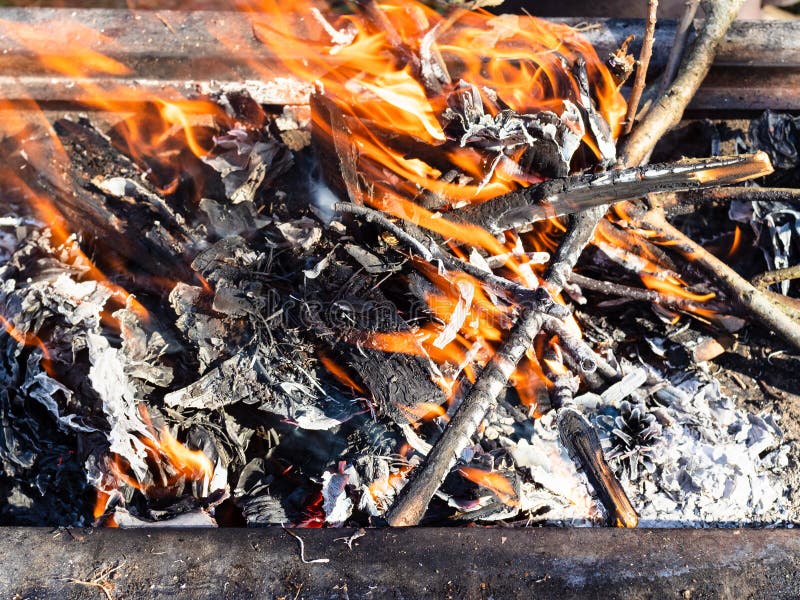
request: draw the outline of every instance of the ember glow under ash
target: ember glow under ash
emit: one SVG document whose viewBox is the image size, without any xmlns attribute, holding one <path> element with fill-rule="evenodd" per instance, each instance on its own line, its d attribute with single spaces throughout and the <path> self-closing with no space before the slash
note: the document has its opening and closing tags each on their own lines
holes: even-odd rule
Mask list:
<svg viewBox="0 0 800 600">
<path fill-rule="evenodd" d="M 611 462 L 647 523 L 795 520 L 787 484 L 776 476 L 788 453 L 775 419 L 734 408 L 700 366 L 678 378 L 656 333 L 642 342 L 657 358 L 614 357 L 631 336 L 593 320 L 579 284 L 551 296 L 542 281 L 565 230 L 565 218 L 553 218 L 503 232 L 458 217 L 461 211 L 550 180 L 611 168 L 626 103 L 605 64 L 576 30 L 530 17 L 453 9 L 442 14 L 418 2 L 363 2 L 355 14 L 339 14 L 320 3 L 263 2 L 245 6 L 255 34 L 312 92 L 308 106 L 269 107 L 259 103 L 243 84 L 177 101 L 138 92 L 129 85 L 97 86 L 95 78 L 125 78 L 131 71 L 112 57 L 114 41 L 77 23 L 63 24 L 51 38 L 39 27 L 3 21 L 0 28 L 52 72 L 75 78 L 83 108 L 124 116 L 103 132 L 86 120 L 55 119 L 25 100 L 4 101 L 0 149 L 0 352 L 0 418 L 0 492 L 8 499 L 0 520 L 46 523 L 60 510 L 69 524 L 136 526 L 155 523 L 211 525 L 216 515 L 235 513 L 250 525 L 334 526 L 380 524 L 529 303 L 538 302 L 552 325 L 537 336 L 429 508 L 428 522 L 501 520 L 520 525 L 532 522 L 600 522 L 604 515 L 560 439 L 554 414 L 566 405 L 582 412 L 604 435 Z M 685 313 L 708 332 L 742 325 L 721 293 L 683 269 L 686 259 L 616 211 L 598 229 L 580 269 L 635 283 L 671 333 Z M 379 209 L 396 228 L 393 232 L 338 214 L 325 198 Z M 627 399 L 646 410 L 653 434 L 638 440 Z M 237 44 L 220 29 L 221 40 L 234 52 Z M 404 235 L 419 242 L 409 251 Z"/>
</svg>

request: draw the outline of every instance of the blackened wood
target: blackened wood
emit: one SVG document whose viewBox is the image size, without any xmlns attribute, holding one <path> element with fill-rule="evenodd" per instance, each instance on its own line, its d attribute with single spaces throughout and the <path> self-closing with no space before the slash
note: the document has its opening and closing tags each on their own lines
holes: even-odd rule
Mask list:
<svg viewBox="0 0 800 600">
<path fill-rule="evenodd" d="M 415 409 L 420 404 L 443 405 L 446 399 L 442 389 L 436 385 L 431 362 L 420 345 L 415 342 L 410 328 L 399 313 L 397 306 L 384 296 L 373 279 L 360 275 L 343 265 L 331 265 L 318 278 L 307 284 L 306 295 L 307 300 L 303 307 L 305 320 L 311 332 L 330 350 L 337 362 L 356 375 L 358 380 L 372 395 L 383 411 L 398 423 L 417 422 L 424 412 Z M 404 339 L 406 353 L 387 347 L 381 340 L 393 334 Z"/>
<path fill-rule="evenodd" d="M 357 337 L 343 338 L 341 342 L 333 346 L 334 353 L 354 372 L 386 413 L 398 424 L 416 423 L 427 411 L 415 408 L 420 405 L 442 405 L 445 401 L 444 393 L 432 381 L 430 368 L 422 358 L 400 352 L 383 351 L 358 345 L 359 341 Z"/>
<path fill-rule="evenodd" d="M 582 415 L 572 408 L 563 408 L 558 411 L 557 421 L 560 439 L 572 458 L 582 469 L 606 511 L 609 524 L 613 526 L 633 528 L 638 525 L 638 516 L 620 483 L 606 461 L 597 434 L 592 426 Z"/>
<path fill-rule="evenodd" d="M 761 151 L 751 155 L 698 159 L 669 164 L 659 164 L 593 174 L 580 175 L 554 179 L 509 193 L 485 202 L 451 212 L 452 218 L 465 220 L 480 225 L 494 234 L 513 228 L 522 229 L 534 222 L 561 215 L 580 212 L 602 205 L 635 198 L 657 192 L 696 190 L 739 182 L 771 173 L 772 169 L 768 156 Z"/>
<path fill-rule="evenodd" d="M 737 200 L 748 201 L 775 202 L 786 202 L 800 205 L 800 189 L 792 188 L 733 187 L 725 188 L 713 188 L 695 192 L 691 191 L 678 194 L 673 198 L 678 202 L 700 202 Z"/>
<path fill-rule="evenodd" d="M 7 169 L 7 175 L 0 172 L 0 191 L 6 200 L 15 200 L 28 203 L 36 214 L 50 225 L 57 226 L 53 221 L 57 214 L 63 216 L 68 233 L 76 233 L 102 251 L 101 259 L 123 259 L 137 265 L 138 270 L 160 277 L 191 277 L 188 267 L 179 260 L 180 254 L 145 235 L 154 227 L 153 223 L 132 221 L 126 214 L 127 207 L 119 212 L 120 206 L 114 206 L 110 199 L 91 184 L 86 173 L 81 171 L 80 161 L 71 162 L 78 157 L 68 143 L 62 152 L 40 129 L 30 136 L 20 136 L 19 141 L 7 139 L 0 145 L 0 170 Z M 102 143 L 94 148 L 100 156 L 108 156 L 111 152 Z M 139 174 L 133 168 L 127 175 Z M 19 176 L 26 173 L 23 185 Z M 147 287 L 147 281 L 142 281 L 142 286 Z"/>
<path fill-rule="evenodd" d="M 76 120 L 60 119 L 53 126 L 69 158 L 69 172 L 73 183 L 82 193 L 93 194 L 100 192 L 105 196 L 104 204 L 113 222 L 123 229 L 121 234 L 132 240 L 121 240 L 113 236 L 94 237 L 95 244 L 115 254 L 117 245 L 124 246 L 131 243 L 145 245 L 150 261 L 140 256 L 124 254 L 136 267 L 172 280 L 191 280 L 192 276 L 188 267 L 194 242 L 191 234 L 179 217 L 147 182 L 139 168 L 111 144 L 110 140 L 85 119 Z M 120 177 L 136 181 L 143 194 L 131 201 L 124 201 L 103 192 L 100 183 L 113 177 Z M 79 233 L 82 223 L 74 222 L 75 231 Z M 156 260 L 157 264 L 145 264 Z"/>
</svg>

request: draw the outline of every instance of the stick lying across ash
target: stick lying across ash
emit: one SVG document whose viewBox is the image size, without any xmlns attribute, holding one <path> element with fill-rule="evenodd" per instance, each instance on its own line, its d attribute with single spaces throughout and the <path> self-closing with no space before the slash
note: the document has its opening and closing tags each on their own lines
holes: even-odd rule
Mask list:
<svg viewBox="0 0 800 600">
<path fill-rule="evenodd" d="M 676 163 L 651 165 L 593 174 L 587 174 L 554 179 L 500 196 L 480 204 L 447 213 L 450 219 L 475 223 L 495 234 L 511 229 L 523 229 L 532 223 L 554 217 L 584 211 L 597 206 L 632 199 L 653 193 L 697 190 L 731 184 L 770 174 L 773 170 L 768 155 L 763 152 L 747 155 L 687 160 Z"/>
<path fill-rule="evenodd" d="M 593 427 L 581 414 L 572 408 L 566 407 L 559 410 L 557 419 L 560 439 L 573 460 L 582 465 L 592 487 L 600 498 L 602 504 L 608 513 L 609 522 L 618 527 L 636 527 L 638 523 L 638 516 L 620 483 L 605 459 L 601 444 Z"/>
</svg>

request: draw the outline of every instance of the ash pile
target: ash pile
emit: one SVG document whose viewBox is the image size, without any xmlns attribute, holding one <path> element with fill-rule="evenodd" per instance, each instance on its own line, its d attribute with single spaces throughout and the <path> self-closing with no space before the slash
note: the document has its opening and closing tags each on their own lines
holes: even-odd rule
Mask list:
<svg viewBox="0 0 800 600">
<path fill-rule="evenodd" d="M 389 57 L 440 110 L 420 113 L 404 131 L 397 114 L 382 123 L 369 104 L 390 104 L 395 97 L 347 70 L 347 48 L 362 39 L 352 22 L 315 17 L 345 66 L 302 107 L 262 107 L 253 89 L 215 91 L 197 99 L 209 118 L 205 125 L 175 125 L 158 102 L 102 131 L 86 118 L 57 119 L 50 128 L 25 127 L 0 141 L 0 388 L 0 523 L 41 525 L 165 526 L 371 526 L 392 523 L 391 512 L 466 404 L 482 397 L 481 377 L 502 355 L 522 314 L 538 314 L 539 331 L 459 448 L 421 523 L 600 524 L 627 510 L 646 525 L 784 524 L 798 521 L 797 431 L 759 386 L 760 371 L 737 377 L 735 365 L 719 362 L 739 345 L 752 351 L 752 368 L 790 379 L 799 357 L 759 327 L 685 256 L 653 240 L 614 211 L 600 225 L 572 271 L 558 251 L 574 212 L 656 192 L 709 187 L 764 175 L 761 154 L 680 162 L 607 174 L 616 157 L 620 97 L 603 106 L 598 94 L 614 82 L 601 60 L 575 40 L 550 57 L 560 77 L 535 109 L 516 108 L 491 83 L 453 77 L 441 61 L 449 42 L 428 13 L 423 32 L 402 31 L 420 45 L 400 44 Z M 739 243 L 759 243 L 773 266 L 782 266 L 800 238 L 783 220 L 797 214 L 742 201 L 730 209 L 758 229 Z M 675 210 L 715 224 L 703 241 L 729 246 L 735 227 L 720 203 L 682 203 Z M 515 42 L 507 20 L 481 15 L 474 24 L 498 44 Z M 758 124 L 736 139 L 751 152 L 787 147 L 764 138 Z M 741 268 L 758 269 L 759 258 L 751 252 Z M 555 271 L 564 293 L 545 282 Z M 776 386 L 797 395 L 790 381 Z"/>
</svg>

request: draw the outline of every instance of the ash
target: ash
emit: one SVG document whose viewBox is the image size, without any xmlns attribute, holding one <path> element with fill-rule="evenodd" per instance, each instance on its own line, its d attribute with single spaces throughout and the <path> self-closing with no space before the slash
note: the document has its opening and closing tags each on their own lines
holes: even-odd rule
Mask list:
<svg viewBox="0 0 800 600">
<path fill-rule="evenodd" d="M 774 415 L 767 413 L 756 414 L 737 407 L 732 399 L 724 395 L 717 380 L 700 369 L 672 374 L 659 373 L 652 367 L 623 364 L 630 386 L 620 393 L 607 393 L 602 396 L 586 395 L 575 399 L 583 413 L 597 424 L 605 448 L 616 450 L 606 454 L 640 515 L 642 526 L 660 527 L 791 523 L 798 519 L 798 506 L 791 494 L 796 483 L 786 476 L 794 443 L 786 441 Z M 649 430 L 644 438 L 629 440 L 621 423 L 646 417 Z M 627 454 L 618 447 L 624 440 L 634 449 L 646 449 L 646 455 Z"/>
<path fill-rule="evenodd" d="M 469 389 L 469 373 L 489 359 L 485 343 L 473 342 L 456 361 L 438 359 L 420 344 L 420 335 L 432 331 L 438 351 L 458 341 L 460 328 L 470 325 L 470 308 L 480 302 L 491 303 L 504 330 L 516 310 L 507 299 L 469 282 L 449 282 L 438 267 L 416 263 L 391 239 L 370 226 L 318 218 L 309 201 L 319 184 L 307 175 L 317 166 L 310 149 L 298 143 L 308 124 L 282 114 L 280 131 L 261 124 L 270 120 L 250 97 L 238 91 L 218 101 L 232 111 L 238 125 L 217 132 L 213 156 L 187 161 L 206 183 L 196 203 L 197 182 L 181 180 L 165 201 L 150 180 L 158 170 L 134 163 L 87 121 L 62 121 L 56 128 L 75 170 L 59 184 L 109 218 L 82 222 L 94 231 L 62 239 L 15 200 L 15 190 L 0 188 L 6 212 L 0 225 L 0 522 L 21 524 L 214 526 L 220 524 L 323 526 L 378 525 Z M 627 307 L 623 302 L 586 302 L 576 314 L 589 343 L 604 350 L 620 377 L 589 392 L 582 388 L 568 403 L 593 423 L 609 461 L 645 526 L 776 525 L 799 521 L 796 436 L 783 435 L 777 410 L 735 402 L 717 376 L 729 375 L 691 352 L 709 341 L 707 326 L 668 326 L 647 306 Z M 605 515 L 559 438 L 556 409 L 549 406 L 548 389 L 532 390 L 537 402 L 523 402 L 524 385 L 514 385 L 487 416 L 429 508 L 426 523 L 502 522 L 519 527 L 536 523 L 599 524 Z M 597 245 L 584 265 L 591 269 L 630 269 L 633 263 Z M 449 292 L 455 301 L 448 320 L 437 314 L 425 300 Z M 36 171 L 23 152 L 6 143 L 6 164 Z M 44 195 L 58 190 L 50 173 L 30 182 Z M 499 124 L 480 118 L 460 123 L 479 129 Z M 622 308 L 626 330 L 607 315 Z M 375 342 L 389 339 L 406 344 L 401 351 Z M 101 153 L 107 161 L 87 159 L 87 148 Z M 114 264 L 124 266 L 110 278 L 101 272 Z M 516 254 L 543 254 L 520 244 Z M 477 252 L 473 263 L 490 266 Z M 496 134 L 489 155 L 498 154 Z"/>
</svg>

